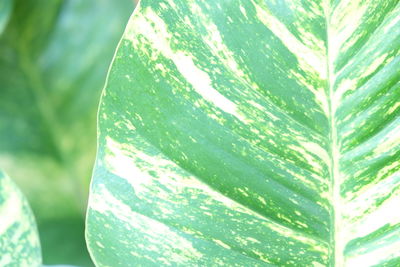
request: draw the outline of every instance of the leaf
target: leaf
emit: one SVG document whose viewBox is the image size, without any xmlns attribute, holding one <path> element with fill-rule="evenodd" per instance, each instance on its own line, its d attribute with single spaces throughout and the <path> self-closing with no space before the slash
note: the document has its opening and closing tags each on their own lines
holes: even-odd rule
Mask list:
<svg viewBox="0 0 400 267">
<path fill-rule="evenodd" d="M 27 201 L 23 195 L 12 180 L 1 171 L 0 172 L 0 256 L 0 266 L 4 266 L 33 267 L 41 265 L 41 252 L 39 239 L 36 225 L 34 217 Z"/>
<path fill-rule="evenodd" d="M 132 0 L 113 1 L 109 0 L 73 0 L 67 1 L 55 0 L 20 0 L 15 2 L 13 14 L 0 41 L 0 166 L 15 179 L 27 196 L 38 219 L 40 234 L 54 233 L 54 237 L 43 237 L 43 240 L 55 240 L 53 244 L 43 244 L 43 248 L 52 248 L 52 251 L 44 250 L 44 263 L 49 264 L 63 262 L 80 265 L 79 255 L 66 259 L 66 254 L 76 251 L 81 254 L 85 252 L 85 245 L 83 237 L 73 240 L 75 227 L 64 227 L 70 220 L 72 225 L 79 225 L 78 229 L 83 231 L 88 186 L 95 155 L 96 140 L 95 135 L 96 112 L 101 89 L 103 85 L 107 69 L 115 48 L 133 8 Z M 65 236 L 65 246 L 59 246 L 56 237 Z M 52 261 L 53 255 L 57 254 L 58 260 Z M 58 224 L 61 219 L 68 222 Z M 43 228 L 52 225 L 54 229 Z"/>
<path fill-rule="evenodd" d="M 86 267 L 93 266 L 87 251 L 84 235 L 84 224 L 82 224 L 82 218 L 75 216 L 77 217 L 72 217 L 54 218 L 56 219 L 42 221 L 40 227 L 40 231 L 42 250 L 46 253 L 44 259 L 47 264 L 67 263 L 76 265 L 82 267 Z M 60 245 L 60 240 L 62 240 L 62 244 Z"/>
<path fill-rule="evenodd" d="M 97 266 L 388 266 L 400 265 L 400 134 L 399 90 L 400 6 L 397 1 L 217 1 L 143 0 L 131 18 L 112 64 L 99 111 L 99 147 L 91 189 L 86 233 L 89 249 Z"/>
<path fill-rule="evenodd" d="M 0 34 L 2 33 L 7 23 L 11 12 L 12 6 L 12 0 L 2 0 L 0 3 Z"/>
</svg>

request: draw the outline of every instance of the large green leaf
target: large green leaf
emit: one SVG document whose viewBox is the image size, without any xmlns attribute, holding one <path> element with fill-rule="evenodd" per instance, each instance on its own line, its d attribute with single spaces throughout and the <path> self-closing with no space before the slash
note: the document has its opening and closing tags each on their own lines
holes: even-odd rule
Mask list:
<svg viewBox="0 0 400 267">
<path fill-rule="evenodd" d="M 43 238 L 44 263 L 68 262 L 80 264 L 80 255 L 86 250 L 83 236 L 84 218 L 89 180 L 95 156 L 96 132 L 96 112 L 101 89 L 104 82 L 107 69 L 118 41 L 133 9 L 133 0 L 68 0 L 20 0 L 15 3 L 13 14 L 4 33 L 0 39 L 0 164 L 16 181 L 27 196 L 38 219 L 39 231 Z M 56 245 L 60 239 L 65 241 L 63 246 Z"/>
<path fill-rule="evenodd" d="M 38 234 L 36 224 L 32 212 L 26 199 L 11 179 L 8 177 L 0 170 L 0 266 L 21 267 L 35 267 L 41 265 L 41 252 Z"/>
<path fill-rule="evenodd" d="M 131 18 L 112 65 L 100 107 L 98 156 L 91 188 L 86 234 L 90 251 L 98 266 L 392 266 L 400 266 L 400 88 L 399 83 L 400 5 L 397 0 L 320 1 L 224 0 L 219 1 L 143 0 Z"/>
</svg>

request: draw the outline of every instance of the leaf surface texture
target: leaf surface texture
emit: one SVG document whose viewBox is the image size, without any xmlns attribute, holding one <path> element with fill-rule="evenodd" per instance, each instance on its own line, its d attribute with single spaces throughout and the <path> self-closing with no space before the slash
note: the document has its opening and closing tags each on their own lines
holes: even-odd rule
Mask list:
<svg viewBox="0 0 400 267">
<path fill-rule="evenodd" d="M 41 249 L 35 220 L 30 207 L 26 199 L 13 181 L 0 170 L 0 256 L 0 266 L 36 267 L 41 265 Z"/>
<path fill-rule="evenodd" d="M 400 171 L 399 63 L 400 31 L 400 5 L 398 1 L 174 1 L 149 1 L 143 0 L 131 18 L 114 59 L 103 94 L 99 114 L 99 148 L 92 184 L 87 223 L 87 237 L 90 251 L 98 266 L 394 266 L 400 263 Z"/>
</svg>

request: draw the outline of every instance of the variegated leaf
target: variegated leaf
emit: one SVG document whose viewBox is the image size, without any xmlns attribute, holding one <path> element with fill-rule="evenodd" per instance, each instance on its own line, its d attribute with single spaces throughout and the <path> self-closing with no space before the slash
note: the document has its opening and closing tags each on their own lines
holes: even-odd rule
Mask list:
<svg viewBox="0 0 400 267">
<path fill-rule="evenodd" d="M 0 266 L 15 267 L 34 267 L 41 266 L 41 252 L 38 234 L 35 221 L 31 210 L 27 201 L 13 181 L 2 172 L 0 170 Z"/>
<path fill-rule="evenodd" d="M 398 0 L 315 1 L 231 0 L 211 1 L 189 0 L 143 0 L 131 18 L 115 57 L 102 98 L 99 115 L 99 149 L 91 189 L 87 222 L 87 238 L 90 251 L 97 266 L 400 266 L 400 88 L 399 84 L 400 6 Z"/>
</svg>

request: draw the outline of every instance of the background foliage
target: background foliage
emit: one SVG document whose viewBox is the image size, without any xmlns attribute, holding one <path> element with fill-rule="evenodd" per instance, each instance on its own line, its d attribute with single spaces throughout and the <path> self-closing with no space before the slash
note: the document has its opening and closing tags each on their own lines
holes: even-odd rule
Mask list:
<svg viewBox="0 0 400 267">
<path fill-rule="evenodd" d="M 95 155 L 96 137 L 96 113 L 99 96 L 112 55 L 134 5 L 132 0 L 18 0 L 14 2 L 7 0 L 0 3 L 0 88 L 0 166 L 17 182 L 28 199 L 38 222 L 45 264 L 65 263 L 86 266 L 91 265 L 84 241 L 84 219 L 88 187 Z"/>
</svg>

